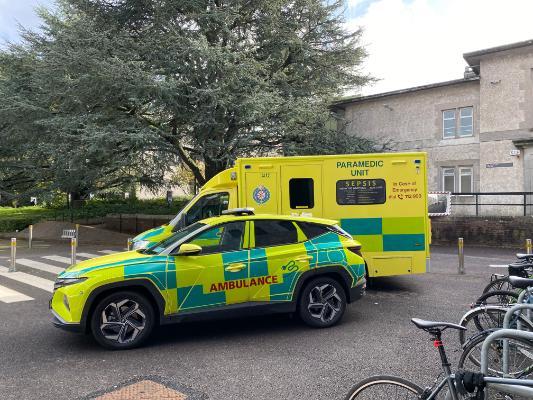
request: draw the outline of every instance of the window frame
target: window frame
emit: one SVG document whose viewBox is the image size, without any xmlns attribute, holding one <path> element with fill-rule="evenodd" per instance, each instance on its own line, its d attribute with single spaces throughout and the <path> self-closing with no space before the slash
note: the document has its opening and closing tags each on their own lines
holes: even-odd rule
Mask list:
<svg viewBox="0 0 533 400">
<path fill-rule="evenodd" d="M 302 229 L 294 222 L 296 221 L 281 219 L 255 219 L 251 221 L 252 223 L 250 226 L 250 235 L 253 235 L 253 240 L 254 241 L 250 240 L 250 249 L 261 249 L 275 247 L 293 245 L 298 244 L 303 242 L 298 240 L 298 229 Z M 263 221 L 274 221 L 279 222 L 286 221 L 291 223 L 294 228 L 296 232 L 296 242 L 292 243 L 286 243 L 273 245 L 261 246 L 257 246 L 256 225 L 257 222 L 261 222 Z"/>
<path fill-rule="evenodd" d="M 442 110 L 442 135 L 443 139 L 452 139 L 457 137 L 457 109 L 448 109 L 446 110 Z M 446 136 L 446 132 L 445 121 L 447 121 L 451 120 L 453 119 L 454 123 L 454 128 L 453 135 L 449 136 Z M 447 112 L 453 112 L 453 118 L 446 118 L 445 117 L 445 113 Z"/>
<path fill-rule="evenodd" d="M 245 220 L 240 220 L 238 221 L 229 221 L 221 223 L 216 225 L 212 225 L 204 229 L 193 236 L 188 238 L 181 243 L 178 247 L 184 244 L 189 243 L 194 240 L 199 236 L 208 232 L 213 229 L 220 228 L 230 224 L 237 223 L 242 223 L 243 225 L 242 230 L 242 234 L 240 248 L 238 249 L 222 251 L 216 251 L 205 253 L 204 254 L 202 246 L 202 252 L 197 256 L 207 255 L 228 253 L 238 251 L 242 251 L 249 250 L 246 241 L 246 228 L 247 230 L 246 224 L 249 222 Z M 217 246 L 220 247 L 220 244 Z"/>
<path fill-rule="evenodd" d="M 474 128 L 474 117 L 473 119 L 474 113 L 473 106 L 466 106 L 468 107 L 463 107 L 459 108 L 459 114 L 458 125 L 457 136 L 460 137 L 469 137 L 473 136 Z M 462 133 L 463 126 L 462 122 L 464 118 L 470 118 L 471 123 L 470 126 L 470 132 L 466 134 Z M 463 110 L 468 110 L 466 109 L 470 109 L 471 111 L 470 115 L 465 117 L 462 114 Z"/>
<path fill-rule="evenodd" d="M 458 167 L 459 189 L 458 193 L 471 193 L 474 191 L 473 188 L 474 183 L 473 176 L 474 175 L 473 166 L 460 166 Z M 466 191 L 463 191 L 462 184 L 462 179 L 465 175 L 470 177 L 470 190 Z M 463 172 L 466 171 L 470 171 L 466 173 Z"/>
<path fill-rule="evenodd" d="M 473 137 L 474 135 L 474 108 L 473 104 L 468 106 L 445 109 L 441 111 L 442 125 L 442 139 L 445 140 L 462 138 Z M 445 121 L 449 121 L 453 118 L 445 118 L 445 112 L 453 112 L 454 128 L 454 133 L 453 135 L 445 133 Z M 463 127 L 462 120 L 466 118 L 470 118 L 471 122 L 470 129 L 471 129 L 469 133 L 463 133 Z M 462 116 L 463 111 L 468 109 L 472 111 L 469 116 Z"/>
<path fill-rule="evenodd" d="M 450 192 L 456 192 L 456 174 L 455 167 L 451 167 L 450 166 L 446 167 L 441 167 L 441 171 L 442 179 L 441 178 L 442 184 L 442 190 L 445 191 L 450 191 L 446 189 L 445 178 L 450 176 L 453 177 L 453 190 Z M 449 170 L 453 171 L 453 173 L 447 172 L 446 171 L 446 170 L 451 171 Z"/>
</svg>

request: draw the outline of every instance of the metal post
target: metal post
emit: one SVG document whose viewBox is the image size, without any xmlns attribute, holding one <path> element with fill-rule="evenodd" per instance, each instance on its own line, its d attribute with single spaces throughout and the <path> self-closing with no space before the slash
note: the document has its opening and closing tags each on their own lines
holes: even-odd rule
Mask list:
<svg viewBox="0 0 533 400">
<path fill-rule="evenodd" d="M 463 275 L 461 274 L 465 274 L 464 263 L 464 242 L 463 238 L 458 238 L 458 257 L 459 261 L 458 266 L 458 274 Z"/>
<path fill-rule="evenodd" d="M 530 239 L 526 239 L 526 253 L 528 254 L 532 254 L 533 249 L 532 248 L 532 240 Z"/>
<path fill-rule="evenodd" d="M 77 242 L 76 238 L 71 238 L 71 264 L 74 265 L 76 264 L 76 250 Z"/>
<path fill-rule="evenodd" d="M 527 214 L 527 196 L 525 193 L 523 196 L 523 215 L 526 216 Z"/>
<path fill-rule="evenodd" d="M 79 223 L 75 224 L 75 233 L 76 237 L 75 235 L 77 241 L 79 241 L 79 224 L 77 224 Z"/>
<path fill-rule="evenodd" d="M 479 216 L 479 207 L 478 194 L 476 194 L 475 197 L 475 204 L 476 212 L 476 216 Z"/>
<path fill-rule="evenodd" d="M 132 238 L 128 238 L 127 243 L 127 249 L 129 252 L 132 248 Z"/>
<path fill-rule="evenodd" d="M 29 231 L 28 246 L 31 250 L 32 247 L 33 233 L 33 225 L 29 225 Z"/>
<path fill-rule="evenodd" d="M 11 260 L 9 272 L 15 272 L 16 270 L 16 238 L 11 238 Z"/>
</svg>

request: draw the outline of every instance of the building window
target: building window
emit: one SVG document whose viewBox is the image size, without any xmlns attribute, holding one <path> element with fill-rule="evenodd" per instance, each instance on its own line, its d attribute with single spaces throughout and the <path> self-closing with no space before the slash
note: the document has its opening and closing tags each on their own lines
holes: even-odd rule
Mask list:
<svg viewBox="0 0 533 400">
<path fill-rule="evenodd" d="M 442 168 L 442 190 L 451 192 L 468 193 L 473 192 L 473 168 L 469 166 L 467 167 L 446 167 Z"/>
<path fill-rule="evenodd" d="M 455 168 L 443 168 L 442 173 L 443 182 L 442 186 L 444 191 L 455 192 Z"/>
<path fill-rule="evenodd" d="M 460 109 L 460 122 L 458 135 L 463 137 L 466 136 L 473 136 L 473 107 L 465 107 Z"/>
<path fill-rule="evenodd" d="M 473 191 L 473 172 L 472 167 L 459 167 L 459 192 L 464 193 L 468 193 Z"/>
<path fill-rule="evenodd" d="M 444 111 L 443 112 L 443 138 L 447 139 L 448 138 L 455 138 L 456 136 L 456 123 L 455 110 L 446 110 Z"/>
<path fill-rule="evenodd" d="M 473 135 L 473 106 L 455 109 L 445 110 L 442 112 L 443 126 L 443 139 L 450 139 L 460 137 L 468 137 Z"/>
</svg>

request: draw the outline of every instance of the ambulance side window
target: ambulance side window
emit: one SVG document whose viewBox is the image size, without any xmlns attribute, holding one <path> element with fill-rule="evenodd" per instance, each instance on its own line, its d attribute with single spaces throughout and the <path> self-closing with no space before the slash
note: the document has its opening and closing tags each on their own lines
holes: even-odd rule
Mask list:
<svg viewBox="0 0 533 400">
<path fill-rule="evenodd" d="M 308 209 L 314 207 L 314 182 L 312 178 L 293 178 L 289 180 L 289 187 L 290 209 Z"/>
<path fill-rule="evenodd" d="M 227 210 L 229 202 L 229 193 L 225 192 L 220 192 L 206 195 L 200 198 L 186 213 L 186 225 L 189 225 L 202 219 L 220 215 L 222 211 Z"/>
<path fill-rule="evenodd" d="M 240 221 L 232 222 L 215 227 L 203 232 L 191 239 L 188 243 L 198 245 L 202 247 L 201 255 L 239 250 L 242 249 L 242 245 L 244 229 L 244 222 Z"/>
<path fill-rule="evenodd" d="M 295 226 L 291 221 L 269 220 L 254 220 L 255 244 L 256 247 L 265 247 L 283 245 L 298 243 L 298 234 Z"/>
</svg>

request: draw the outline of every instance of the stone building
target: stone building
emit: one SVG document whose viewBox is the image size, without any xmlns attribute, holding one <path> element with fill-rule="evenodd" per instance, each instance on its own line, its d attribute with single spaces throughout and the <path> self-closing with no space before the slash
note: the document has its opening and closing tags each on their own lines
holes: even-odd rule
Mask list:
<svg viewBox="0 0 533 400">
<path fill-rule="evenodd" d="M 459 193 L 484 192 L 516 192 L 533 191 L 533 40 L 465 53 L 463 56 L 467 64 L 463 78 L 454 80 L 372 95 L 344 98 L 334 103 L 334 108 L 348 120 L 348 133 L 383 140 L 391 140 L 396 151 L 427 151 L 429 158 L 429 189 L 449 191 Z M 482 205 L 478 211 L 479 215 L 523 215 L 524 206 L 498 206 Z M 478 196 L 479 203 L 523 203 L 523 196 L 500 195 L 496 196 Z M 475 202 L 475 195 L 455 195 L 452 202 L 456 204 Z M 453 206 L 455 214 L 475 214 L 475 206 Z M 527 214 L 532 213 L 528 206 Z"/>
</svg>

